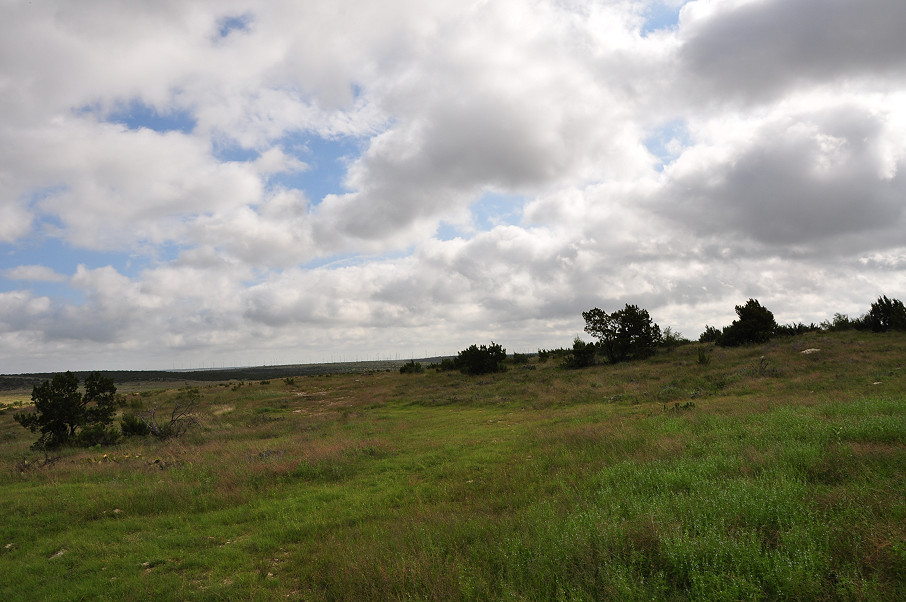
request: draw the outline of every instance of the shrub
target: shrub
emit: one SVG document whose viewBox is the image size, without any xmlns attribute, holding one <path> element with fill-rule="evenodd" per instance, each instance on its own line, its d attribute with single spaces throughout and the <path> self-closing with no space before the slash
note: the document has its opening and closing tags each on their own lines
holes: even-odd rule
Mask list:
<svg viewBox="0 0 906 602">
<path fill-rule="evenodd" d="M 596 363 L 596 358 L 597 346 L 591 342 L 587 343 L 576 337 L 573 346 L 572 350 L 569 354 L 565 356 L 564 366 L 573 369 L 582 368 L 592 366 Z"/>
<path fill-rule="evenodd" d="M 839 313 L 835 313 L 832 321 L 825 320 L 821 324 L 821 329 L 828 331 L 842 331 L 856 328 L 856 324 L 860 319 L 852 320 L 846 315 Z"/>
<path fill-rule="evenodd" d="M 91 447 L 97 445 L 112 445 L 116 443 L 120 440 L 120 432 L 114 427 L 110 427 L 99 424 L 94 424 L 83 427 L 79 430 L 71 442 L 75 445 L 82 447 Z"/>
<path fill-rule="evenodd" d="M 729 326 L 725 327 L 717 341 L 718 346 L 739 346 L 749 343 L 763 343 L 769 340 L 776 332 L 777 326 L 773 313 L 763 306 L 756 299 L 749 299 L 745 305 L 739 305 L 735 307 L 738 318 Z"/>
<path fill-rule="evenodd" d="M 539 363 L 546 363 L 549 358 L 554 358 L 565 357 L 571 353 L 570 349 L 560 348 L 555 349 L 539 349 L 538 352 Z"/>
<path fill-rule="evenodd" d="M 653 355 L 662 339 L 659 326 L 652 321 L 647 311 L 636 306 L 627 304 L 624 309 L 609 314 L 597 308 L 582 313 L 586 322 L 585 331 L 599 340 L 599 347 L 611 363 L 644 358 Z"/>
<path fill-rule="evenodd" d="M 150 429 L 141 419 L 133 414 L 125 414 L 121 417 L 120 424 L 121 432 L 124 437 L 141 436 L 146 436 L 150 434 Z"/>
<path fill-rule="evenodd" d="M 492 341 L 490 345 L 482 345 L 478 346 L 474 344 L 466 349 L 459 352 L 457 360 L 457 365 L 461 372 L 468 374 L 475 375 L 506 371 L 506 369 L 503 363 L 506 358 L 506 350 Z"/>
<path fill-rule="evenodd" d="M 518 365 L 521 364 L 526 364 L 529 362 L 529 358 L 527 354 L 514 353 L 512 359 L 513 363 Z"/>
<path fill-rule="evenodd" d="M 775 330 L 775 334 L 779 336 L 794 336 L 801 335 L 806 333 L 819 331 L 821 328 L 813 323 L 808 325 L 801 323 L 778 325 Z"/>
<path fill-rule="evenodd" d="M 458 370 L 458 366 L 456 360 L 449 358 L 443 358 L 440 363 L 435 365 L 435 369 L 440 372 L 441 371 L 451 371 Z"/>
<path fill-rule="evenodd" d="M 885 296 L 881 296 L 876 302 L 871 304 L 870 310 L 867 316 L 867 324 L 873 332 L 885 332 L 889 330 L 906 330 L 906 307 L 903 302 L 897 299 L 890 299 Z"/>
<path fill-rule="evenodd" d="M 660 345 L 668 351 L 671 351 L 681 345 L 689 344 L 691 341 L 687 339 L 680 333 L 668 326 L 664 330 L 661 338 Z"/>
<path fill-rule="evenodd" d="M 410 360 L 410 361 L 401 366 L 399 370 L 400 374 L 410 374 L 423 373 L 424 369 L 421 363 Z"/>
</svg>

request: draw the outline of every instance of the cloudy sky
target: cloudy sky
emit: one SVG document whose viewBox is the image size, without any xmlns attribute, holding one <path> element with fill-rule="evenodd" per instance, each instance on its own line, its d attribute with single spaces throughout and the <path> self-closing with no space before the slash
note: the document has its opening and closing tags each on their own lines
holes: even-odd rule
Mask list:
<svg viewBox="0 0 906 602">
<path fill-rule="evenodd" d="M 901 0 L 369 0 L 245 1 L 0 0 L 0 373 L 76 369 L 162 369 L 448 355 L 470 344 L 496 340 L 513 352 L 568 345 L 583 328 L 581 310 L 639 304 L 660 324 L 695 339 L 706 325 L 726 325 L 735 317 L 733 307 L 755 296 L 783 322 L 820 322 L 838 312 L 859 316 L 878 295 L 906 296 L 906 3 Z"/>
</svg>

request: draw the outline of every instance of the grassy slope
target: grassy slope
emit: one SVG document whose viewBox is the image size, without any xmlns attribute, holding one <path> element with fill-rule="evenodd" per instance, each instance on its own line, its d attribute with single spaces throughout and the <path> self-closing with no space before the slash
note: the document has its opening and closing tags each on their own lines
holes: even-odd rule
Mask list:
<svg viewBox="0 0 906 602">
<path fill-rule="evenodd" d="M 27 448 L 34 436 L 13 422 L 11 410 L 0 414 L 0 590 L 1 599 L 391 599 L 749 599 L 906 599 L 906 335 L 810 334 L 741 350 L 709 349 L 711 363 L 699 365 L 697 344 L 636 364 L 566 372 L 552 365 L 477 378 L 447 373 L 320 376 L 234 387 L 215 385 L 202 388 L 201 425 L 182 439 L 165 443 L 132 440 L 112 449 L 67 450 L 51 466 L 34 466 L 37 456 Z M 134 407 L 165 406 L 169 391 L 130 395 Z"/>
</svg>

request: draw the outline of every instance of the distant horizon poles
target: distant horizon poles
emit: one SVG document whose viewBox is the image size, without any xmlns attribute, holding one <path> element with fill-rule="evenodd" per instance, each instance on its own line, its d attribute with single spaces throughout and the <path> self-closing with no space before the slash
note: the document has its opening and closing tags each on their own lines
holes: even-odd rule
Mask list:
<svg viewBox="0 0 906 602">
<path fill-rule="evenodd" d="M 392 361 L 405 361 L 415 359 L 427 359 L 441 357 L 455 357 L 456 352 L 442 352 L 424 349 L 421 353 L 379 352 L 365 354 L 340 352 L 321 354 L 319 358 L 310 355 L 294 359 L 283 359 L 276 357 L 265 360 L 207 360 L 198 362 L 186 360 L 180 361 L 172 361 L 169 370 L 174 371 L 203 371 L 210 370 L 302 365 L 331 364 Z"/>
</svg>

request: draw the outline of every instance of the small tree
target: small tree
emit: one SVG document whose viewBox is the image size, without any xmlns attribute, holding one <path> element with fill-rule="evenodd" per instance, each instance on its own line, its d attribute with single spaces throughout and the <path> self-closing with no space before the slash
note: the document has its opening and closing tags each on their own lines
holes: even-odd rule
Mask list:
<svg viewBox="0 0 906 602">
<path fill-rule="evenodd" d="M 77 440 L 77 429 L 86 429 L 86 437 L 81 438 L 81 443 L 108 442 L 116 438 L 107 430 L 119 405 L 113 380 L 96 372 L 89 375 L 85 381 L 85 393 L 79 393 L 79 380 L 71 371 L 64 374 L 57 374 L 53 378 L 33 387 L 32 398 L 35 408 L 35 412 L 14 414 L 14 419 L 24 427 L 42 434 L 32 447 L 36 449 L 52 450 Z"/>
<path fill-rule="evenodd" d="M 624 309 L 609 314 L 597 308 L 582 313 L 586 322 L 585 331 L 599 340 L 600 349 L 611 363 L 645 358 L 654 354 L 661 340 L 660 327 L 652 321 L 647 311 L 636 306 L 627 304 Z"/>
<path fill-rule="evenodd" d="M 721 330 L 712 326 L 706 325 L 705 330 L 699 337 L 699 342 L 704 343 L 715 342 L 719 339 L 721 334 Z"/>
<path fill-rule="evenodd" d="M 492 341 L 490 345 L 483 345 L 478 346 L 474 344 L 458 353 L 457 364 L 461 372 L 466 374 L 477 375 L 503 371 L 506 369 L 503 363 L 506 358 L 506 351 L 501 345 L 497 344 Z"/>
<path fill-rule="evenodd" d="M 730 326 L 725 327 L 717 341 L 718 346 L 738 346 L 750 343 L 763 343 L 769 340 L 775 333 L 778 327 L 772 312 L 765 308 L 756 299 L 749 299 L 745 305 L 734 307 L 739 320 L 734 320 Z"/>
<path fill-rule="evenodd" d="M 881 296 L 876 302 L 871 304 L 870 310 L 867 316 L 867 322 L 873 332 L 884 332 L 890 330 L 906 330 L 906 307 L 903 302 L 897 299 L 890 299 L 885 296 Z"/>
</svg>

